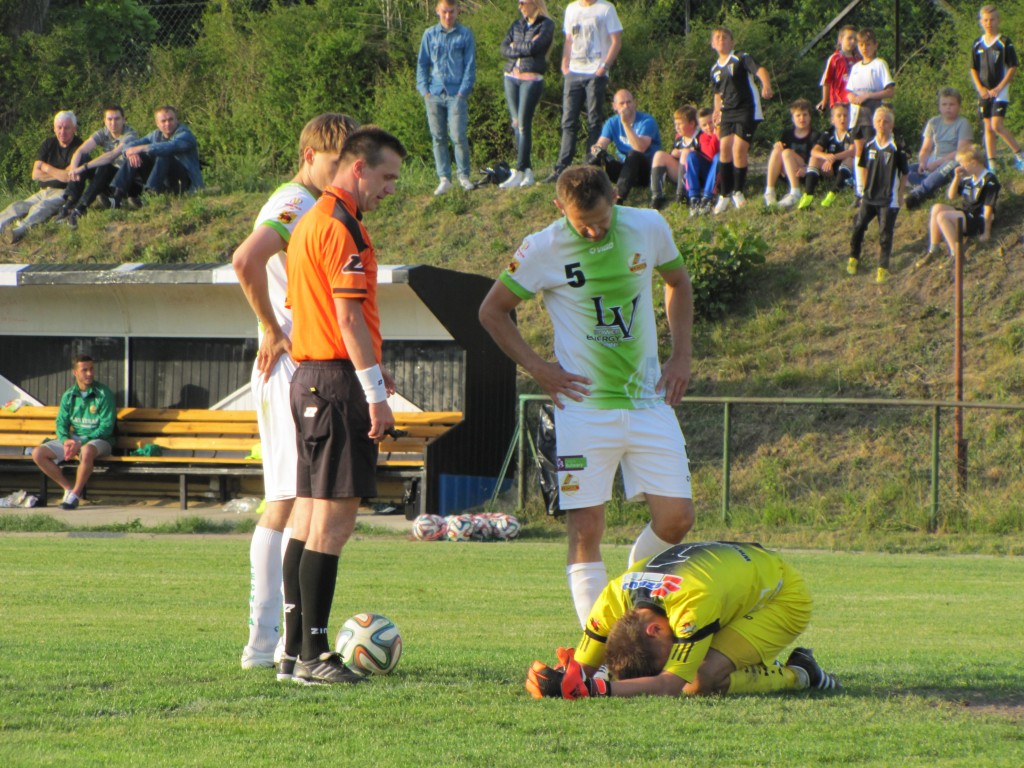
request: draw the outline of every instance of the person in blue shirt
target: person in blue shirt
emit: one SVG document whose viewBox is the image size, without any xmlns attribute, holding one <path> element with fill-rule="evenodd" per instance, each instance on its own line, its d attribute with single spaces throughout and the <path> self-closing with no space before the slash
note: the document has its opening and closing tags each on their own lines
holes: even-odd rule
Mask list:
<svg viewBox="0 0 1024 768">
<path fill-rule="evenodd" d="M 616 183 L 616 204 L 623 204 L 634 185 L 646 188 L 650 183 L 652 161 L 655 154 L 662 146 L 659 129 L 656 121 L 651 115 L 637 111 L 633 95 L 627 90 L 622 89 L 615 94 L 612 107 L 617 114 L 605 121 L 600 137 L 590 150 L 597 163 L 602 161 L 610 179 Z"/>
<path fill-rule="evenodd" d="M 136 208 L 142 206 L 138 196 L 140 179 L 143 192 L 154 193 L 196 191 L 204 187 L 196 138 L 189 128 L 178 121 L 177 110 L 170 105 L 156 108 L 154 116 L 158 128 L 144 137 L 128 144 L 124 152 L 125 160 L 111 184 L 112 193 L 111 206 L 115 208 L 121 207 L 127 199 L 129 207 Z"/>
<path fill-rule="evenodd" d="M 439 0 L 436 10 L 440 23 L 429 28 L 423 34 L 418 57 L 416 81 L 418 91 L 425 99 L 428 122 L 432 139 L 436 171 L 440 181 L 434 195 L 443 195 L 451 189 L 451 162 L 448 149 L 448 137 L 453 144 L 459 184 L 467 191 L 475 188 L 470 179 L 470 150 L 467 136 L 468 114 L 468 97 L 475 83 L 476 69 L 475 41 L 471 30 L 456 22 L 460 9 L 457 0 Z"/>
</svg>

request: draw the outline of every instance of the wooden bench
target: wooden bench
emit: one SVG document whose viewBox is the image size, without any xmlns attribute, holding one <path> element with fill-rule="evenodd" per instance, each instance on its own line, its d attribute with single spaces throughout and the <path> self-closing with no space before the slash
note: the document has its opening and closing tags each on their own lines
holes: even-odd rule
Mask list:
<svg viewBox="0 0 1024 768">
<path fill-rule="evenodd" d="M 187 509 L 188 478 L 199 476 L 216 478 L 222 502 L 227 500 L 226 477 L 263 474 L 260 459 L 247 458 L 260 440 L 254 411 L 123 408 L 117 412 L 114 455 L 98 459 L 94 472 L 108 474 L 177 475 L 179 479 L 179 499 L 181 510 Z M 396 426 L 399 436 L 381 442 L 377 476 L 385 484 L 397 482 L 401 490 L 392 497 L 409 517 L 424 511 L 428 445 L 463 420 L 462 412 L 396 413 Z M 13 413 L 0 408 L 0 468 L 37 473 L 41 477 L 40 500 L 45 506 L 47 494 L 47 479 L 32 462 L 30 449 L 55 436 L 56 406 L 25 406 Z M 146 445 L 158 445 L 163 452 L 162 456 L 137 456 L 130 453 Z"/>
</svg>

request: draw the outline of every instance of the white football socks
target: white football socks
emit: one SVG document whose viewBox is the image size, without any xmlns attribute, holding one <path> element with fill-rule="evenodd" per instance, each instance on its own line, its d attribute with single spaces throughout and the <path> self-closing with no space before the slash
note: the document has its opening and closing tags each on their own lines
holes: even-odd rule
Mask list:
<svg viewBox="0 0 1024 768">
<path fill-rule="evenodd" d="M 581 626 L 585 628 L 590 611 L 596 601 L 607 584 L 607 572 L 604 563 L 599 561 L 590 563 L 578 563 L 567 566 L 566 571 L 570 589 Z"/>
<path fill-rule="evenodd" d="M 282 582 L 282 532 L 258 525 L 254 531 L 250 547 L 251 589 L 250 594 L 249 647 L 258 652 L 273 652 L 281 633 L 280 620 L 283 605 Z"/>
<path fill-rule="evenodd" d="M 674 545 L 673 543 L 664 541 L 654 533 L 649 523 L 641 532 L 637 538 L 631 550 L 629 557 L 629 567 L 631 567 L 637 562 L 651 557 Z"/>
</svg>

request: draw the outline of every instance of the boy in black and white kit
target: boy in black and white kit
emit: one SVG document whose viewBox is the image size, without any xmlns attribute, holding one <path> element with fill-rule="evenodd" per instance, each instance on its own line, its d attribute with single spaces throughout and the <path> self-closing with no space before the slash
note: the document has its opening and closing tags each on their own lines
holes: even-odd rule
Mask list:
<svg viewBox="0 0 1024 768">
<path fill-rule="evenodd" d="M 1017 170 L 1024 171 L 1024 155 L 1019 144 L 1004 123 L 1009 99 L 1009 86 L 1016 72 L 1018 61 L 1013 43 L 999 32 L 1000 15 L 995 5 L 986 5 L 979 10 L 979 24 L 985 32 L 975 43 L 972 49 L 971 76 L 979 95 L 979 109 L 984 123 L 985 145 L 989 168 L 993 168 L 993 163 L 996 153 L 995 139 L 997 135 L 1005 142 L 1015 155 L 1014 163 Z"/>
<path fill-rule="evenodd" d="M 721 196 L 714 209 L 715 215 L 727 210 L 730 197 L 737 208 L 747 204 L 743 192 L 747 175 L 749 146 L 757 126 L 763 119 L 761 98 L 770 99 L 773 94 L 768 71 L 748 54 L 735 54 L 732 32 L 723 26 L 712 30 L 711 46 L 718 54 L 718 58 L 711 70 L 711 79 L 714 90 L 714 120 L 720 129 L 719 189 Z M 761 83 L 760 93 L 754 83 L 755 76 Z"/>
<path fill-rule="evenodd" d="M 864 235 L 872 219 L 877 217 L 879 222 L 879 265 L 876 276 L 876 283 L 883 284 L 887 282 L 889 274 L 888 269 L 895 223 L 907 182 L 906 177 L 909 171 L 909 164 L 906 152 L 897 145 L 893 137 L 894 113 L 887 107 L 881 107 L 875 111 L 874 122 L 875 136 L 866 145 L 855 169 L 864 195 L 855 219 L 851 243 L 851 253 L 846 271 L 851 275 L 856 275 Z"/>
</svg>

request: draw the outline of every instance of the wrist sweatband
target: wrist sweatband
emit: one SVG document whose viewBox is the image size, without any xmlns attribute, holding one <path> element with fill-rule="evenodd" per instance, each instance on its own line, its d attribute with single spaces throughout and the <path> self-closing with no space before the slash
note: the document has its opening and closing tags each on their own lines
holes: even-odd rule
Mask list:
<svg viewBox="0 0 1024 768">
<path fill-rule="evenodd" d="M 355 371 L 356 375 L 364 391 L 367 402 L 371 404 L 379 403 L 385 401 L 387 397 L 382 373 L 379 365 L 375 365 L 369 368 Z"/>
</svg>

